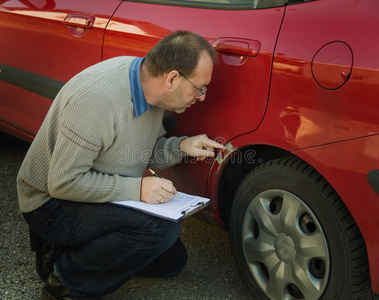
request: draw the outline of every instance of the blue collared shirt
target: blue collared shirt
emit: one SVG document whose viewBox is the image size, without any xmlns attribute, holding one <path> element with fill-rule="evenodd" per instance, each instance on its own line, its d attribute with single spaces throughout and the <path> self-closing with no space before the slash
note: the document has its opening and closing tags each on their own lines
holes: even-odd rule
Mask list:
<svg viewBox="0 0 379 300">
<path fill-rule="evenodd" d="M 134 59 L 131 65 L 130 70 L 129 77 L 130 75 L 130 83 L 131 89 L 132 99 L 134 106 L 134 110 L 137 118 L 141 115 L 148 110 L 152 110 L 152 106 L 148 104 L 142 90 L 139 74 L 140 74 L 140 68 L 144 58 L 138 58 Z"/>
</svg>

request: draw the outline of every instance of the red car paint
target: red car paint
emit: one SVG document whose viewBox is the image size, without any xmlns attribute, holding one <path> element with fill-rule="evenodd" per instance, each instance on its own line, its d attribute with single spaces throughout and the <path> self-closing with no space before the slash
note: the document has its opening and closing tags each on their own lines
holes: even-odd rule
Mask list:
<svg viewBox="0 0 379 300">
<path fill-rule="evenodd" d="M 55 81 L 58 86 L 85 68 L 100 61 L 119 55 L 143 56 L 164 36 L 176 29 L 191 30 L 202 35 L 218 50 L 219 62 L 215 66 L 212 80 L 205 103 L 198 103 L 183 114 L 177 115 L 178 125 L 173 135 L 193 135 L 205 133 L 210 137 L 228 145 L 228 150 L 218 154 L 215 160 L 195 163 L 188 161 L 162 173 L 173 180 L 178 190 L 213 198 L 213 205 L 202 214 L 208 222 L 224 227 L 220 190 L 220 182 L 232 153 L 245 149 L 259 150 L 254 158 L 260 164 L 260 153 L 266 153 L 265 160 L 287 154 L 295 155 L 311 165 L 327 180 L 343 200 L 358 225 L 366 243 L 373 293 L 379 293 L 379 238 L 376 232 L 379 227 L 379 196 L 367 179 L 369 172 L 379 168 L 379 118 L 376 103 L 379 92 L 379 61 L 377 57 L 379 50 L 379 2 L 375 0 L 318 0 L 262 9 L 234 9 L 199 5 L 183 2 L 183 6 L 112 0 L 96 1 L 48 0 L 22 1 L 0 1 L 0 129 L 31 142 L 54 98 L 34 91 L 33 81 L 27 86 L 19 79 L 6 78 L 10 67 L 22 71 L 22 76 L 36 74 Z"/>
</svg>

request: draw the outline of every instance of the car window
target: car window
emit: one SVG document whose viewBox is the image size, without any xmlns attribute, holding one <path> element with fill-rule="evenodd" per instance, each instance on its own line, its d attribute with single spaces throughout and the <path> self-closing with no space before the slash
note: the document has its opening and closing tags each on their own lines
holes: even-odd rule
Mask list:
<svg viewBox="0 0 379 300">
<path fill-rule="evenodd" d="M 259 9 L 275 7 L 284 6 L 287 0 L 173 0 L 175 1 L 169 0 L 132 0 L 129 2 L 139 2 L 160 4 L 164 5 L 185 6 L 206 8 L 215 9 Z"/>
</svg>

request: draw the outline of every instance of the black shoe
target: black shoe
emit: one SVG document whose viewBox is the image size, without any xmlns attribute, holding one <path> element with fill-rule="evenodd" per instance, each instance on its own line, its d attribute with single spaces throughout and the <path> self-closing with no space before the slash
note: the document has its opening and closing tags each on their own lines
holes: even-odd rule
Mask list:
<svg viewBox="0 0 379 300">
<path fill-rule="evenodd" d="M 70 294 L 69 290 L 65 288 L 58 277 L 55 273 L 56 272 L 51 272 L 46 281 L 41 293 L 41 300 L 102 300 L 102 298 L 87 298 L 75 297 Z"/>
<path fill-rule="evenodd" d="M 77 299 L 71 295 L 68 289 L 66 289 L 54 272 L 51 272 L 46 281 L 41 293 L 41 300 L 72 300 Z"/>
</svg>

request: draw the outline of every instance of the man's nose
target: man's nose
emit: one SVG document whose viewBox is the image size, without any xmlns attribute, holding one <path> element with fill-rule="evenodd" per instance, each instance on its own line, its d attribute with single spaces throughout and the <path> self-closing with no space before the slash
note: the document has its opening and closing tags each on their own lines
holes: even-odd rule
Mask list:
<svg viewBox="0 0 379 300">
<path fill-rule="evenodd" d="M 203 94 L 203 95 L 196 97 L 197 101 L 204 101 L 206 96 L 206 94 Z"/>
</svg>

